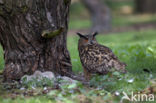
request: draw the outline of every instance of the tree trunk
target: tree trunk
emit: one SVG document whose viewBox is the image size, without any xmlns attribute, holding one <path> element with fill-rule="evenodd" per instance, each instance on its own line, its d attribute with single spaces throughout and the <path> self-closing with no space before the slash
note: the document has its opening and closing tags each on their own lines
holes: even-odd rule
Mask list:
<svg viewBox="0 0 156 103">
<path fill-rule="evenodd" d="M 136 4 L 136 11 L 140 13 L 156 13 L 156 0 L 135 0 Z"/>
<path fill-rule="evenodd" d="M 81 0 L 84 5 L 85 5 L 89 12 L 90 13 L 93 25 L 92 26 L 91 32 L 95 32 L 95 31 L 99 32 L 108 31 L 111 29 L 111 14 L 109 8 L 102 2 L 100 1 L 102 0 Z"/>
<path fill-rule="evenodd" d="M 0 0 L 0 42 L 4 48 L 5 62 L 4 76 L 5 80 L 19 80 L 23 75 L 28 74 L 32 74 L 35 70 L 46 71 L 51 71 L 57 74 L 66 75 L 70 74 L 72 70 L 70 58 L 69 53 L 67 49 L 66 43 L 66 39 L 68 26 L 68 14 L 69 10 L 70 0 Z M 47 35 L 53 35 L 48 37 Z"/>
</svg>

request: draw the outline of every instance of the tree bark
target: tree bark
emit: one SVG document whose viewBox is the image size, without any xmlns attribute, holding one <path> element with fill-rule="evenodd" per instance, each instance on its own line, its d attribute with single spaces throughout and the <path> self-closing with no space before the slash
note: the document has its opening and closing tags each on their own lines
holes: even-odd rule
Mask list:
<svg viewBox="0 0 156 103">
<path fill-rule="evenodd" d="M 91 32 L 96 32 L 94 31 L 100 32 L 109 31 L 111 28 L 111 16 L 110 9 L 100 0 L 81 0 L 84 5 L 85 5 L 89 12 L 91 16 L 92 24 L 93 22 Z"/>
<path fill-rule="evenodd" d="M 139 13 L 156 13 L 156 5 L 155 7 L 156 3 L 156 0 L 135 0 L 136 6 L 136 11 Z"/>
<path fill-rule="evenodd" d="M 51 71 L 57 74 L 64 75 L 68 75 L 72 72 L 72 68 L 69 53 L 67 49 L 66 43 L 66 39 L 68 26 L 68 16 L 69 10 L 70 0 L 0 0 L 0 42 L 2 45 L 4 50 L 5 62 L 4 76 L 5 80 L 19 80 L 23 75 L 28 74 L 32 74 L 35 70 L 46 71 Z M 44 37 L 44 32 L 51 34 L 56 34 L 48 38 Z"/>
</svg>

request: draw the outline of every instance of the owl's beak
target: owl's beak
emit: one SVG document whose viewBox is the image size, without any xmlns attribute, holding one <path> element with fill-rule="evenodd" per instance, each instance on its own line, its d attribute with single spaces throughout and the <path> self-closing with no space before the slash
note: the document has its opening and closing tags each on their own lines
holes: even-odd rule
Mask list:
<svg viewBox="0 0 156 103">
<path fill-rule="evenodd" d="M 91 41 L 90 44 L 93 44 L 93 41 Z"/>
<path fill-rule="evenodd" d="M 95 42 L 91 41 L 87 43 L 90 45 L 93 45 L 94 43 Z"/>
</svg>

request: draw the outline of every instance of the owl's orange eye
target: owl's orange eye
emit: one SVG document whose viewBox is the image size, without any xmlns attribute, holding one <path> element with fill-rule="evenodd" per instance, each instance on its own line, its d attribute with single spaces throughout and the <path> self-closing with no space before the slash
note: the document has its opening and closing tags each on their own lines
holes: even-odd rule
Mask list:
<svg viewBox="0 0 156 103">
<path fill-rule="evenodd" d="M 86 39 L 85 41 L 87 44 L 88 40 L 88 39 Z"/>
<path fill-rule="evenodd" d="M 92 38 L 92 40 L 95 40 L 95 38 Z"/>
</svg>

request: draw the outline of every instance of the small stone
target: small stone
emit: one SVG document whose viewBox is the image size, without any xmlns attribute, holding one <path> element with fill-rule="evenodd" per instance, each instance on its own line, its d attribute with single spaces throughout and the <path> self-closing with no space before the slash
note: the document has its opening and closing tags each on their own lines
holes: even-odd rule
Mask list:
<svg viewBox="0 0 156 103">
<path fill-rule="evenodd" d="M 128 79 L 128 83 L 130 83 L 134 82 L 134 78 L 133 78 L 129 80 Z"/>
<path fill-rule="evenodd" d="M 52 79 L 55 80 L 55 76 L 53 72 L 50 72 L 46 71 L 48 72 L 44 72 L 43 71 L 42 76 L 52 80 Z"/>
<path fill-rule="evenodd" d="M 71 78 L 64 76 L 60 77 L 56 77 L 60 79 L 61 79 L 60 86 L 67 85 L 77 84 L 79 82 L 75 80 L 74 80 Z"/>
<path fill-rule="evenodd" d="M 116 96 L 119 96 L 120 94 L 117 90 L 115 93 Z"/>
<path fill-rule="evenodd" d="M 25 88 L 23 87 L 21 88 L 19 89 L 21 90 L 25 90 Z"/>
<path fill-rule="evenodd" d="M 33 86 L 30 88 L 35 89 L 37 89 Z"/>
<path fill-rule="evenodd" d="M 47 87 L 44 87 L 44 90 L 47 90 Z"/>
</svg>

